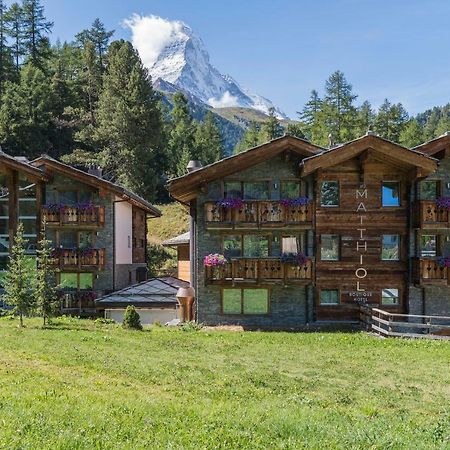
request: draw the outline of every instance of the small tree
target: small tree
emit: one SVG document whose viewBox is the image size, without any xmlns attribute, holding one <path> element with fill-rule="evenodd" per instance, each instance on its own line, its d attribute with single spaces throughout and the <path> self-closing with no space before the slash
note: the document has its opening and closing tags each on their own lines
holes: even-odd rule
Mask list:
<svg viewBox="0 0 450 450">
<path fill-rule="evenodd" d="M 47 240 L 44 233 L 38 243 L 37 256 L 37 264 L 36 279 L 34 289 L 34 295 L 38 314 L 43 317 L 43 322 L 44 326 L 55 314 L 58 310 L 59 302 L 55 277 L 55 269 L 53 263 L 51 241 Z"/>
<path fill-rule="evenodd" d="M 123 328 L 139 330 L 142 330 L 142 325 L 140 321 L 140 317 L 138 313 L 133 305 L 129 305 L 126 309 L 124 316 L 123 322 L 122 324 Z"/>
<path fill-rule="evenodd" d="M 28 241 L 23 236 L 23 224 L 19 222 L 17 232 L 14 238 L 14 242 L 10 253 L 8 265 L 8 271 L 5 276 L 4 283 L 5 294 L 4 299 L 7 304 L 14 307 L 13 312 L 19 314 L 20 327 L 23 327 L 23 316 L 29 312 L 33 305 L 33 301 L 31 293 L 33 285 L 34 270 L 30 265 L 30 259 L 25 253 L 25 246 Z"/>
</svg>

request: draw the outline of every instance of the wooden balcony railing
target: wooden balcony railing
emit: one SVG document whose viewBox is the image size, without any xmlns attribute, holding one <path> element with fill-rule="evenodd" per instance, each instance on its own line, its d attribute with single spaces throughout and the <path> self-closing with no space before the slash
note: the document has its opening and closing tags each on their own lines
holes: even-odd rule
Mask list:
<svg viewBox="0 0 450 450">
<path fill-rule="evenodd" d="M 55 208 L 43 207 L 42 210 L 43 220 L 49 225 L 68 226 L 72 225 L 95 226 L 103 226 L 105 222 L 105 208 L 102 206 L 95 206 L 89 209 L 69 206 L 57 209 Z"/>
<path fill-rule="evenodd" d="M 207 283 L 222 282 L 239 282 L 246 281 L 259 283 L 268 282 L 281 282 L 286 284 L 290 282 L 303 281 L 311 281 L 313 278 L 313 261 L 309 260 L 304 264 L 299 266 L 288 263 L 284 263 L 278 258 L 237 258 L 222 266 L 209 267 L 205 267 L 205 278 Z"/>
<path fill-rule="evenodd" d="M 450 268 L 440 265 L 435 259 L 427 258 L 415 258 L 413 261 L 413 274 L 414 282 L 421 285 L 426 284 L 445 285 L 450 284 Z"/>
<path fill-rule="evenodd" d="M 279 201 L 244 201 L 242 208 L 236 209 L 220 207 L 216 202 L 205 202 L 205 217 L 206 225 L 213 227 L 223 226 L 227 227 L 244 226 L 266 227 L 275 226 L 282 226 L 308 224 L 312 224 L 313 219 L 314 203 L 311 202 L 306 205 L 299 205 L 285 206 Z"/>
<path fill-rule="evenodd" d="M 421 228 L 426 227 L 441 227 L 450 228 L 450 213 L 448 209 L 441 207 L 437 206 L 435 201 L 431 200 L 422 200 L 416 202 L 417 222 L 417 226 Z"/>
<path fill-rule="evenodd" d="M 76 269 L 80 270 L 89 268 L 90 269 L 102 269 L 105 264 L 105 249 L 91 249 L 88 251 L 80 249 L 57 249 L 54 256 L 55 264 L 61 269 Z"/>
</svg>

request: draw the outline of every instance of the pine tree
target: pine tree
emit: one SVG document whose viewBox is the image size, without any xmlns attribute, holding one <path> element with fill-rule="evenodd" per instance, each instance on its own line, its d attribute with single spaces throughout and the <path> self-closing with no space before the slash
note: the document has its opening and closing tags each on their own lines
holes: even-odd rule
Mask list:
<svg viewBox="0 0 450 450">
<path fill-rule="evenodd" d="M 343 73 L 338 70 L 331 75 L 326 81 L 325 86 L 325 94 L 324 101 L 322 105 L 322 111 L 325 115 L 328 132 L 331 133 L 334 142 L 344 142 L 355 138 L 356 116 L 356 110 L 354 103 L 357 97 L 352 90 L 352 85 L 346 79 Z"/>
<path fill-rule="evenodd" d="M 399 141 L 400 144 L 406 147 L 411 148 L 416 146 L 423 142 L 423 132 L 422 128 L 419 123 L 416 119 L 410 119 L 404 127 L 400 134 Z"/>
<path fill-rule="evenodd" d="M 21 69 L 20 80 L 18 84 L 9 81 L 5 83 L 4 93 L 0 107 L 0 141 L 6 151 L 16 155 L 20 154 L 31 158 L 36 157 L 44 152 L 48 152 L 51 147 L 49 138 L 54 128 L 52 117 L 55 101 L 53 93 L 49 88 L 51 81 L 41 70 L 30 63 Z"/>
<path fill-rule="evenodd" d="M 140 320 L 140 316 L 133 305 L 129 305 L 126 309 L 124 315 L 123 323 L 122 324 L 123 328 L 130 329 L 138 330 L 142 330 L 142 325 Z"/>
<path fill-rule="evenodd" d="M 8 34 L 8 28 L 6 7 L 4 1 L 0 0 L 0 95 L 2 94 L 5 81 L 12 78 L 13 69 L 13 65 L 10 46 L 9 48 L 7 40 Z"/>
<path fill-rule="evenodd" d="M 98 65 L 96 61 L 95 50 L 94 44 L 89 41 L 85 43 L 82 54 L 82 58 L 84 69 L 84 71 L 81 77 L 83 88 L 83 92 L 86 99 L 86 108 L 89 114 L 90 122 L 93 126 L 95 123 L 95 113 L 97 108 L 99 96 L 102 89 L 102 77 L 101 66 Z"/>
<path fill-rule="evenodd" d="M 144 68 L 137 52 L 128 41 L 121 40 L 111 43 L 108 55 L 108 66 L 104 76 L 103 87 L 98 103 L 97 126 L 95 130 L 94 137 L 102 149 L 101 158 L 102 165 L 113 176 L 114 180 L 150 200 L 154 200 L 162 183 L 161 176 L 165 167 L 166 158 L 162 154 L 160 146 L 161 142 L 162 121 L 157 98 L 150 82 L 148 71 Z"/>
<path fill-rule="evenodd" d="M 434 136 L 435 138 L 441 136 L 445 133 L 449 131 L 450 131 L 450 117 L 446 114 L 444 115 L 442 115 L 442 116 L 438 122 L 436 128 L 434 132 Z"/>
<path fill-rule="evenodd" d="M 49 42 L 47 35 L 50 33 L 53 26 L 53 22 L 47 20 L 44 14 L 44 7 L 41 5 L 40 0 L 23 0 L 23 40 L 26 52 L 27 55 L 32 64 L 41 69 L 45 69 L 45 63 L 49 58 L 51 54 Z"/>
<path fill-rule="evenodd" d="M 369 101 L 364 101 L 358 109 L 357 107 L 356 128 L 356 137 L 364 136 L 368 131 L 372 129 L 375 117 L 373 110 Z"/>
<path fill-rule="evenodd" d="M 318 92 L 316 90 L 312 90 L 311 93 L 310 98 L 301 111 L 297 112 L 301 121 L 309 127 L 313 126 L 317 118 L 317 114 L 321 111 L 322 107 L 322 101 L 319 96 Z"/>
<path fill-rule="evenodd" d="M 105 63 L 105 55 L 108 48 L 109 42 L 115 31 L 116 30 L 107 31 L 104 25 L 99 18 L 96 18 L 89 29 L 84 30 L 77 34 L 75 38 L 78 43 L 85 47 L 88 42 L 92 44 L 97 57 L 98 57 L 99 67 L 103 70 Z"/>
<path fill-rule="evenodd" d="M 34 296 L 38 313 L 43 319 L 44 326 L 53 317 L 57 311 L 59 306 L 59 302 L 57 294 L 57 287 L 55 277 L 55 269 L 53 263 L 54 258 L 52 257 L 53 249 L 51 246 L 51 241 L 47 240 L 44 234 L 38 243 L 37 256 L 37 262 L 36 279 L 34 289 Z"/>
<path fill-rule="evenodd" d="M 298 123 L 292 123 L 294 122 L 287 124 L 286 130 L 286 134 L 293 136 L 298 138 L 305 139 L 305 135 L 303 131 L 303 127 L 302 124 Z"/>
<path fill-rule="evenodd" d="M 382 137 L 393 142 L 399 142 L 401 133 L 408 119 L 408 115 L 401 103 L 395 104 L 391 104 L 387 98 L 380 107 L 374 121 L 374 131 Z"/>
<path fill-rule="evenodd" d="M 12 41 L 12 45 L 11 49 L 15 67 L 17 72 L 19 72 L 20 64 L 22 58 L 25 54 L 24 33 L 24 15 L 23 10 L 18 3 L 13 3 L 8 10 L 6 16 L 6 21 L 8 29 L 8 34 Z"/>
<path fill-rule="evenodd" d="M 223 157 L 223 151 L 222 138 L 214 117 L 213 113 L 209 111 L 202 122 L 197 123 L 195 134 L 195 146 L 199 159 L 203 165 L 206 165 L 217 161 Z"/>
<path fill-rule="evenodd" d="M 283 135 L 284 130 L 276 116 L 274 107 L 270 107 L 269 110 L 268 119 L 263 123 L 261 131 L 263 136 L 263 141 L 269 141 L 277 138 Z"/>
<path fill-rule="evenodd" d="M 5 303 L 13 307 L 13 312 L 19 315 L 20 327 L 23 327 L 23 316 L 30 312 L 34 306 L 32 294 L 34 271 L 30 264 L 30 259 L 25 253 L 25 247 L 28 241 L 23 236 L 24 230 L 23 223 L 19 223 L 12 247 L 10 253 L 8 266 L 8 270 L 4 279 L 4 288 L 5 292 L 4 299 Z"/>
<path fill-rule="evenodd" d="M 249 124 L 249 126 L 240 142 L 235 146 L 233 153 L 236 154 L 240 153 L 249 149 L 257 146 L 263 143 L 264 139 L 261 132 L 261 128 L 259 124 L 254 121 Z"/>
<path fill-rule="evenodd" d="M 182 93 L 178 92 L 173 95 L 173 107 L 171 113 L 171 128 L 168 140 L 168 147 L 170 154 L 170 163 L 169 172 L 173 175 L 180 176 L 186 174 L 186 167 L 189 161 L 193 159 L 197 159 L 197 153 L 195 148 L 194 135 L 195 129 L 193 120 L 189 111 L 187 99 Z"/>
</svg>

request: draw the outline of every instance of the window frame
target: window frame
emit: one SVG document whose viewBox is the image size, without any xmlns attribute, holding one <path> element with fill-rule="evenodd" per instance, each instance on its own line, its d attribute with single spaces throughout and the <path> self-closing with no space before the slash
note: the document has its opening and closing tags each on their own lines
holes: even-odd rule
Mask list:
<svg viewBox="0 0 450 450">
<path fill-rule="evenodd" d="M 271 179 L 268 178 L 249 180 L 246 181 L 234 179 L 223 179 L 221 184 L 222 184 L 221 188 L 222 198 L 225 198 L 225 183 L 240 183 L 240 197 L 243 201 L 248 202 L 255 202 L 259 201 L 263 202 L 267 201 L 271 201 L 272 195 L 272 186 L 275 181 Z M 244 199 L 244 183 L 268 183 L 268 199 Z"/>
<path fill-rule="evenodd" d="M 380 258 L 381 262 L 398 262 L 402 260 L 402 236 L 399 234 L 382 234 L 381 237 Z M 386 236 L 397 236 L 398 238 L 398 258 L 396 259 L 387 259 L 383 258 L 384 238 Z"/>
<path fill-rule="evenodd" d="M 249 287 L 245 286 L 246 287 L 223 287 L 221 290 L 220 303 L 220 314 L 222 315 L 240 317 L 268 316 L 271 314 L 271 305 L 272 289 L 268 287 L 260 286 L 253 286 Z M 244 313 L 244 290 L 265 290 L 267 293 L 267 312 L 263 313 Z M 241 313 L 230 313 L 224 312 L 224 292 L 227 290 L 231 290 L 240 291 L 241 305 Z"/>
<path fill-rule="evenodd" d="M 381 208 L 398 208 L 402 207 L 402 182 L 399 180 L 382 180 L 381 183 L 380 194 L 381 192 L 380 198 Z M 383 188 L 385 183 L 394 183 L 398 185 L 398 205 L 384 205 L 383 202 Z"/>
<path fill-rule="evenodd" d="M 390 308 L 397 307 L 401 306 L 402 302 L 402 292 L 401 288 L 397 287 L 390 287 L 388 288 L 386 287 L 381 289 L 380 304 L 381 306 Z M 396 304 L 384 304 L 383 301 L 383 291 L 386 290 L 395 290 L 393 289 L 397 290 L 397 297 L 398 303 Z"/>
<path fill-rule="evenodd" d="M 319 254 L 320 262 L 332 263 L 341 261 L 342 252 L 341 245 L 342 240 L 340 234 L 323 233 L 325 234 L 319 234 L 319 247 L 318 245 L 319 250 Z M 338 240 L 338 254 L 337 259 L 323 259 L 322 254 L 322 237 L 324 236 L 337 236 Z"/>
<path fill-rule="evenodd" d="M 430 259 L 435 258 L 441 255 L 442 251 L 441 246 L 441 237 L 442 236 L 437 233 L 430 233 L 424 232 L 426 233 L 420 233 L 418 239 L 418 248 L 419 258 L 428 258 Z M 434 236 L 435 240 L 435 250 L 434 255 L 424 255 L 423 252 L 423 244 L 422 239 L 426 236 Z"/>
<path fill-rule="evenodd" d="M 71 288 L 69 289 L 62 287 L 63 291 L 67 290 L 69 292 L 74 292 L 94 290 L 95 288 L 95 273 L 93 272 L 77 272 L 72 271 L 68 272 L 61 272 L 57 273 L 57 276 L 58 284 L 61 285 L 61 275 L 64 274 L 76 274 L 77 282 L 77 287 L 75 290 Z M 80 288 L 80 278 L 82 274 L 88 274 L 92 276 L 92 286 L 91 288 L 83 289 Z"/>
<path fill-rule="evenodd" d="M 339 288 L 319 288 L 318 291 L 318 296 L 317 303 L 318 301 L 318 306 L 325 307 L 333 307 L 340 306 L 342 305 L 341 300 L 341 292 Z M 337 303 L 322 303 L 322 292 L 324 291 L 336 291 L 337 293 Z"/>
<path fill-rule="evenodd" d="M 305 195 L 305 184 L 301 179 L 291 178 L 284 178 L 280 180 L 279 185 L 280 187 L 279 192 L 279 196 L 280 200 L 286 198 L 288 198 L 282 195 L 283 189 L 283 184 L 290 183 L 297 183 L 299 188 L 297 198 L 302 196 Z"/>
<path fill-rule="evenodd" d="M 341 188 L 340 184 L 341 184 L 339 180 L 321 180 L 320 182 L 319 197 L 319 201 L 320 207 L 327 208 L 339 208 L 341 204 Z M 337 205 L 324 205 L 322 202 L 322 188 L 324 183 L 336 183 L 338 188 L 338 199 Z"/>
<path fill-rule="evenodd" d="M 438 198 L 442 196 L 443 190 L 443 184 L 442 180 L 436 179 L 425 179 L 418 182 L 418 193 L 417 191 L 418 196 L 417 196 L 420 201 L 434 201 Z M 426 199 L 422 198 L 422 184 L 427 182 L 430 183 L 436 183 L 436 198 L 432 199 Z"/>
</svg>

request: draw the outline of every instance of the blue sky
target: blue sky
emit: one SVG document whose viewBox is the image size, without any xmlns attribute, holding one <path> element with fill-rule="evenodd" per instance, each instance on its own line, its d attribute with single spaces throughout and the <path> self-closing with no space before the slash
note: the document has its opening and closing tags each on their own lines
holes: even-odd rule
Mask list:
<svg viewBox="0 0 450 450">
<path fill-rule="evenodd" d="M 212 63 L 223 73 L 229 73 L 241 84 L 270 99 L 291 117 L 301 108 L 314 88 L 321 92 L 326 78 L 335 70 L 341 69 L 353 85 L 359 102 L 368 99 L 377 107 L 386 97 L 393 101 L 403 103 L 410 113 L 420 112 L 432 106 L 450 102 L 450 1 L 446 0 L 284 0 L 222 0 L 43 0 L 47 17 L 55 22 L 52 39 L 71 40 L 78 31 L 88 26 L 99 16 L 109 29 L 116 29 L 116 37 L 131 39 L 130 31 L 121 26 L 122 21 L 135 13 L 145 15 L 157 15 L 167 19 L 184 21 L 202 38 L 210 54 Z"/>
</svg>

